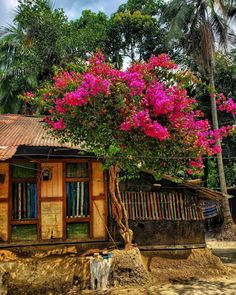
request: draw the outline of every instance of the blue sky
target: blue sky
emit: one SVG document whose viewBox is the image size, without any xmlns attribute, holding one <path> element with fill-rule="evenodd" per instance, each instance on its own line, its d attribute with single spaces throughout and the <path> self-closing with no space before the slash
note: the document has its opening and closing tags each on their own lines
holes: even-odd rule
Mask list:
<svg viewBox="0 0 236 295">
<path fill-rule="evenodd" d="M 125 0 L 52 0 L 53 6 L 57 8 L 63 8 L 67 16 L 71 19 L 78 18 L 83 10 L 89 9 L 95 12 L 102 11 L 109 15 L 117 10 L 118 6 L 127 1 Z M 18 0 L 0 0 L 0 26 L 4 26 L 10 23 L 14 16 L 14 8 L 18 5 Z"/>
</svg>

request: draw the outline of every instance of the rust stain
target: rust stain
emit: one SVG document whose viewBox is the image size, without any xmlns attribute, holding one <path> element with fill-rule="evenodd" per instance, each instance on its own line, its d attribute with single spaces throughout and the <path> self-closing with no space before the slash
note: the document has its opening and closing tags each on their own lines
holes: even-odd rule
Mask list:
<svg viewBox="0 0 236 295">
<path fill-rule="evenodd" d="M 69 143 L 65 143 L 61 144 L 58 140 L 52 137 L 48 132 L 43 123 L 42 118 L 30 117 L 19 115 L 9 114 L 4 115 L 0 115 L 0 161 L 6 160 L 12 157 L 16 152 L 18 147 L 23 145 L 28 146 L 45 146 L 64 147 L 76 149 L 80 148 Z"/>
</svg>

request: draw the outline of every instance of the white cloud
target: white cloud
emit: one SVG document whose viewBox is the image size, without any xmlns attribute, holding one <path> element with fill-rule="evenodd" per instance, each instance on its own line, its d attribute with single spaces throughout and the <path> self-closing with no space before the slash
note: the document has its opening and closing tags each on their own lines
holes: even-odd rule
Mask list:
<svg viewBox="0 0 236 295">
<path fill-rule="evenodd" d="M 126 0 L 115 0 L 111 1 L 107 0 L 67 0 L 69 1 L 63 0 L 54 0 L 54 3 L 53 1 L 55 7 L 62 7 L 65 11 L 70 20 L 71 19 L 79 18 L 83 10 L 88 9 L 89 9 L 94 12 L 102 11 L 108 15 L 115 12 L 119 6 L 120 5 L 126 2 Z"/>
<path fill-rule="evenodd" d="M 0 0 L 0 16 L 1 14 L 0 22 L 0 26 L 5 26 L 10 23 L 11 23 L 13 18 L 14 18 L 14 10 L 17 6 L 18 2 L 18 0 Z"/>
</svg>

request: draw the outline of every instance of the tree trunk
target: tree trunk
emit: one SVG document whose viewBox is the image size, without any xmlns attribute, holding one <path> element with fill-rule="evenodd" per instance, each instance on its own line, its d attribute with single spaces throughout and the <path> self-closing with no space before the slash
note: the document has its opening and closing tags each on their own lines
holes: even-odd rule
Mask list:
<svg viewBox="0 0 236 295">
<path fill-rule="evenodd" d="M 127 250 L 132 248 L 133 232 L 129 227 L 128 220 L 128 215 L 124 204 L 122 200 L 120 191 L 119 186 L 119 168 L 116 166 L 111 166 L 109 173 L 109 189 L 111 197 L 112 202 L 111 203 L 112 212 L 112 216 L 115 220 L 116 221 L 119 228 L 119 232 L 123 239 L 124 241 L 126 251 Z"/>
<path fill-rule="evenodd" d="M 234 225 L 234 223 L 231 214 L 228 198 L 225 195 L 225 198 L 222 203 L 223 207 L 224 222 L 222 230 L 226 230 L 233 229 Z M 217 162 L 220 185 L 221 192 L 226 195 L 227 193 L 227 188 L 224 170 L 223 160 L 222 156 L 222 152 L 221 152 L 217 154 Z M 219 128 L 217 112 L 216 100 L 215 95 L 211 95 L 211 108 L 212 116 L 213 128 L 214 130 Z M 213 92 L 215 88 L 214 81 L 214 68 L 212 64 L 210 68 L 209 79 L 209 85 L 213 90 Z M 221 147 L 221 140 L 217 141 L 217 144 Z"/>
</svg>

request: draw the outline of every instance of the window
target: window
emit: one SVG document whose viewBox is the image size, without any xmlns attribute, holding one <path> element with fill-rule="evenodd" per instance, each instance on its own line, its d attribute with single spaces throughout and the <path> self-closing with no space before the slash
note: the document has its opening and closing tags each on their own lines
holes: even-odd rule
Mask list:
<svg viewBox="0 0 236 295">
<path fill-rule="evenodd" d="M 89 214 L 89 183 L 87 182 L 83 182 L 77 181 L 79 182 L 67 182 L 66 186 L 67 202 L 67 218 L 82 217 L 87 217 Z"/>
<path fill-rule="evenodd" d="M 88 163 L 71 163 L 66 165 L 66 218 L 84 218 L 89 217 L 89 172 Z"/>
<path fill-rule="evenodd" d="M 90 218 L 89 205 L 90 201 L 89 182 L 89 167 L 88 163 L 67 163 L 65 171 L 66 171 L 65 179 L 66 183 L 66 236 L 68 239 L 75 240 L 85 239 L 89 238 L 90 234 Z"/>
<path fill-rule="evenodd" d="M 22 163 L 20 164 L 14 164 L 12 174 L 13 181 L 12 188 L 12 219 L 17 221 L 26 220 L 37 219 L 37 207 L 38 209 L 37 200 L 36 177 L 36 165 L 32 163 Z"/>
</svg>

